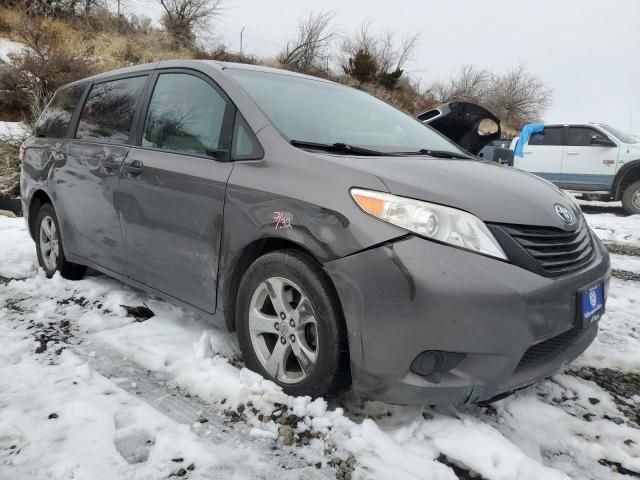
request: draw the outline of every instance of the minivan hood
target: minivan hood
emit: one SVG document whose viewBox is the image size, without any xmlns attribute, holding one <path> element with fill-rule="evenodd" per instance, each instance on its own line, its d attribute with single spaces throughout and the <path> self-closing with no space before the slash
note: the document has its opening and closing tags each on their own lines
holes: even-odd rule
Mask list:
<svg viewBox="0 0 640 480">
<path fill-rule="evenodd" d="M 342 162 L 347 166 L 375 175 L 386 185 L 390 193 L 462 209 L 475 215 L 485 222 L 557 227 L 563 229 L 574 229 L 575 225 L 567 226 L 555 212 L 555 205 L 560 204 L 570 209 L 578 219 L 577 207 L 554 185 L 532 174 L 491 162 L 473 160 L 439 159 L 424 157 L 356 157 L 330 156 L 335 160 Z"/>
</svg>

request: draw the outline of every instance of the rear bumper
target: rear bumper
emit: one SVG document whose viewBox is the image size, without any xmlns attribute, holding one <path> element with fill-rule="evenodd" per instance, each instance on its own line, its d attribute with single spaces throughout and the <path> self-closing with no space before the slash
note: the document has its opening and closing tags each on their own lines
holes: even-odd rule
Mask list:
<svg viewBox="0 0 640 480">
<path fill-rule="evenodd" d="M 511 264 L 414 237 L 410 237 L 399 241 L 325 264 L 325 269 L 332 279 L 341 299 L 349 333 L 353 387 L 364 396 L 398 404 L 424 404 L 481 402 L 532 383 L 556 371 L 582 353 L 597 335 L 597 323 L 584 328 L 577 323 L 577 290 L 609 276 L 609 257 L 600 242 L 595 239 L 596 257 L 587 267 L 571 275 L 554 279 L 543 277 Z M 431 350 L 466 354 L 464 359 L 451 371 L 421 377 L 409 368 L 419 353 Z"/>
</svg>

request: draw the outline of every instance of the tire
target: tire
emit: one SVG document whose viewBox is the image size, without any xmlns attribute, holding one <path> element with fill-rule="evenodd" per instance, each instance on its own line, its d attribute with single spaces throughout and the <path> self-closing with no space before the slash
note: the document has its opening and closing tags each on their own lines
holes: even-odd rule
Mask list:
<svg viewBox="0 0 640 480">
<path fill-rule="evenodd" d="M 41 268 L 45 271 L 47 278 L 51 278 L 58 270 L 63 278 L 73 280 L 78 280 L 82 278 L 86 270 L 85 266 L 80 265 L 67 261 L 64 252 L 60 235 L 60 229 L 58 220 L 54 208 L 49 202 L 41 206 L 37 212 L 34 231 L 38 261 Z M 52 252 L 58 252 L 52 257 Z"/>
<path fill-rule="evenodd" d="M 625 211 L 629 214 L 640 214 L 640 180 L 632 183 L 626 187 L 622 195 L 622 205 Z"/>
<path fill-rule="evenodd" d="M 239 287 L 236 305 L 236 318 L 238 341 L 247 367 L 280 385 L 287 394 L 317 397 L 335 394 L 348 387 L 350 381 L 347 336 L 344 320 L 336 293 L 322 269 L 311 257 L 294 250 L 283 250 L 266 254 L 255 261 L 244 274 Z M 268 360 L 285 359 L 276 363 Z"/>
</svg>

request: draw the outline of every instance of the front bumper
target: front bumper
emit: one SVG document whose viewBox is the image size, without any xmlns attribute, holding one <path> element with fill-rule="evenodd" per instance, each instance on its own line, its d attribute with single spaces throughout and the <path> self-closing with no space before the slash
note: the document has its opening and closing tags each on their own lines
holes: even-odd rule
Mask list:
<svg viewBox="0 0 640 480">
<path fill-rule="evenodd" d="M 349 334 L 353 388 L 366 397 L 401 404 L 424 404 L 482 402 L 527 385 L 556 371 L 582 353 L 597 335 L 597 323 L 584 328 L 577 324 L 576 294 L 579 289 L 598 280 L 608 280 L 610 267 L 608 255 L 600 242 L 594 238 L 596 256 L 588 266 L 573 274 L 555 279 L 543 277 L 508 263 L 411 236 L 395 242 L 327 263 L 325 269 L 335 285 L 342 304 Z M 419 353 L 431 350 L 466 354 L 465 359 L 449 372 L 425 377 L 412 372 L 409 367 Z"/>
</svg>

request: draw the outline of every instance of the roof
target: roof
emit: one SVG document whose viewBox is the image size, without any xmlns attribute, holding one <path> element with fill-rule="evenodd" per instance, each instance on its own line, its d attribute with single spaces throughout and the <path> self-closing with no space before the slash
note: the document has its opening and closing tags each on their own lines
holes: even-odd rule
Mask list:
<svg viewBox="0 0 640 480">
<path fill-rule="evenodd" d="M 292 76 L 330 83 L 335 83 L 328 80 L 287 70 L 249 64 L 208 60 L 176 59 L 174 60 L 166 60 L 158 62 L 142 64 L 122 68 L 109 71 L 81 79 L 67 85 L 71 85 L 88 81 L 93 81 L 100 80 L 127 74 L 162 68 L 189 68 L 198 69 L 204 65 L 222 70 L 227 68 L 232 69 L 238 69 L 256 71 L 260 71 L 268 73 Z"/>
</svg>

